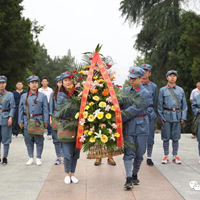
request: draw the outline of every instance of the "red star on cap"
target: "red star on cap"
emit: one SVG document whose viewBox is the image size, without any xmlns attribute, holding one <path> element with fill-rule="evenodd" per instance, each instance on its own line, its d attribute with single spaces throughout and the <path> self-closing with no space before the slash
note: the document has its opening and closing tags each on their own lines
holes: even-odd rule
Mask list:
<svg viewBox="0 0 200 200">
<path fill-rule="evenodd" d="M 1 78 L 2 79 L 3 79 L 2 75 Z"/>
<path fill-rule="evenodd" d="M 146 67 L 146 64 L 144 64 L 144 67 Z"/>
<path fill-rule="evenodd" d="M 32 78 L 35 78 L 35 76 L 32 76 Z"/>
<path fill-rule="evenodd" d="M 69 74 L 69 72 L 66 73 Z"/>
<path fill-rule="evenodd" d="M 133 73 L 134 71 L 135 70 L 130 71 Z"/>
<path fill-rule="evenodd" d="M 171 72 L 174 72 L 174 70 L 171 70 Z"/>
</svg>

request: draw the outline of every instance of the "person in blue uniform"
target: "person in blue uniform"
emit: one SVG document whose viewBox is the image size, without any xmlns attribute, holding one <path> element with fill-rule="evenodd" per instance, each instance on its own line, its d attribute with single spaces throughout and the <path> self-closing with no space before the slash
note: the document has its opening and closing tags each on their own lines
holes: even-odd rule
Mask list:
<svg viewBox="0 0 200 200">
<path fill-rule="evenodd" d="M 31 137 L 27 132 L 27 122 L 28 118 L 27 117 L 35 119 L 42 120 L 44 123 L 45 127 L 47 127 L 49 123 L 49 116 L 48 103 L 46 95 L 40 92 L 38 92 L 38 87 L 39 77 L 34 75 L 27 78 L 28 86 L 27 94 L 23 94 L 21 97 L 19 106 L 19 110 L 18 121 L 20 128 L 24 128 L 24 133 L 25 145 L 26 143 L 29 158 L 28 162 L 25 164 L 28 166 L 32 165 L 34 161 L 34 143 L 36 143 L 36 148 L 37 152 L 36 159 L 36 165 L 38 166 L 42 165 L 41 157 L 42 155 L 44 143 L 44 138 L 43 136 L 35 137 Z M 29 112 L 29 116 L 27 116 L 27 112 L 26 108 L 28 105 Z"/>
<path fill-rule="evenodd" d="M 133 184 L 138 185 L 139 183 L 138 177 L 137 175 L 139 171 L 141 164 L 143 160 L 143 156 L 146 151 L 146 146 L 149 133 L 149 119 L 147 115 L 147 109 L 150 104 L 149 99 L 150 101 L 151 97 L 149 93 L 145 88 L 141 82 L 145 72 L 144 70 L 138 67 L 132 67 L 130 70 L 129 79 L 131 86 L 124 89 L 125 92 L 129 91 L 134 92 L 141 98 L 138 104 L 133 103 L 131 106 L 129 103 L 122 105 L 122 109 L 126 110 L 126 115 L 122 115 L 123 125 L 123 132 L 124 140 L 135 144 L 137 148 L 137 152 L 132 148 L 128 146 L 125 146 L 124 155 L 123 159 L 126 172 L 126 182 L 123 188 L 129 189 L 133 187 Z"/>
<path fill-rule="evenodd" d="M 3 157 L 2 164 L 6 165 L 8 163 L 8 159 L 7 159 L 9 151 L 9 147 L 11 142 L 12 132 L 12 121 L 14 116 L 15 108 L 15 103 L 13 93 L 11 92 L 6 91 L 7 79 L 4 75 L 0 76 L 0 144 L 2 143 L 4 147 Z M 0 161 L 1 163 L 1 159 L 0 157 Z"/>
<path fill-rule="evenodd" d="M 57 101 L 57 96 L 61 86 L 62 85 L 61 76 L 57 76 L 55 80 L 57 85 L 53 93 L 51 93 L 50 98 L 49 104 L 50 110 L 49 115 L 50 113 L 50 126 L 52 126 L 52 117 L 54 116 L 58 116 L 58 111 L 59 113 Z M 57 165 L 61 164 L 61 146 L 60 142 L 57 138 L 57 131 L 56 131 L 52 129 L 52 133 L 53 143 L 55 147 L 55 150 L 57 158 L 55 162 L 55 165 Z"/>
<path fill-rule="evenodd" d="M 166 86 L 162 87 L 159 92 L 158 104 L 158 108 L 159 122 L 160 120 L 162 124 L 161 131 L 161 139 L 163 140 L 164 156 L 164 157 L 161 163 L 166 165 L 169 161 L 168 157 L 169 153 L 169 141 L 171 138 L 172 142 L 172 146 L 173 152 L 172 150 L 173 157 L 172 162 L 176 163 L 177 164 L 181 164 L 181 161 L 179 155 L 178 157 L 178 152 L 179 140 L 181 137 L 181 124 L 186 120 L 187 116 L 187 104 L 184 91 L 181 87 L 177 86 L 176 83 L 178 75 L 177 71 L 173 70 L 171 70 L 166 73 L 166 77 L 168 82 Z M 180 109 L 176 102 L 176 101 L 172 95 L 169 90 L 173 92 L 177 99 L 180 105 Z"/>
<path fill-rule="evenodd" d="M 152 157 L 152 154 L 154 142 L 154 121 L 156 117 L 156 114 L 154 110 L 156 104 L 157 98 L 157 85 L 149 80 L 149 78 L 151 75 L 152 66 L 148 64 L 143 64 L 139 67 L 142 68 L 145 72 L 145 74 L 142 78 L 142 82 L 143 86 L 147 89 L 151 96 L 150 103 L 148 106 L 147 115 L 148 113 L 149 121 L 149 134 L 147 144 L 147 163 L 149 166 L 153 166 L 154 164 L 151 157 Z"/>
<path fill-rule="evenodd" d="M 27 92 L 24 90 L 23 89 L 23 83 L 20 81 L 18 81 L 16 85 L 16 90 L 13 91 L 14 98 L 15 100 L 15 113 L 14 117 L 13 132 L 13 136 L 17 137 L 18 135 L 19 129 L 18 122 L 18 118 L 19 104 L 22 93 L 23 94 Z M 23 134 L 23 129 L 22 132 Z"/>
<path fill-rule="evenodd" d="M 192 101 L 192 105 L 190 106 L 192 106 L 192 110 L 195 117 L 198 117 L 196 116 L 200 115 L 200 94 L 198 94 L 198 95 L 194 97 Z M 198 124 L 197 139 L 198 143 L 199 157 L 199 165 L 200 163 L 200 120 L 199 118 Z"/>
<path fill-rule="evenodd" d="M 76 141 L 74 142 L 61 142 L 62 154 L 63 152 L 64 158 L 64 170 L 66 174 L 64 181 L 67 184 L 74 183 L 78 183 L 78 180 L 74 175 L 77 164 L 77 160 L 79 159 L 80 153 L 80 149 L 77 149 L 76 146 Z M 65 98 L 70 98 L 71 95 L 76 95 L 76 90 L 74 89 L 73 82 L 73 78 L 72 80 L 73 75 L 72 73 L 67 71 L 68 72 L 63 72 L 61 75 L 62 85 L 60 89 L 60 91 L 57 96 L 57 100 L 58 104 Z M 69 115 L 61 117 L 61 123 L 67 123 L 68 118 L 70 117 L 70 112 Z"/>
</svg>

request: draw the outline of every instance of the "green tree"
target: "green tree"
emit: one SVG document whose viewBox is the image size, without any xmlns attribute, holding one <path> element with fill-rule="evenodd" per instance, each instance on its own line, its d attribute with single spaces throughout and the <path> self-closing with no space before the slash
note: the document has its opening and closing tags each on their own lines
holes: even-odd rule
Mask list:
<svg viewBox="0 0 200 200">
<path fill-rule="evenodd" d="M 22 15 L 23 7 L 21 6 L 22 0 L 0 0 L 0 59 L 0 64 L 1 74 L 7 76 L 8 82 L 7 89 L 13 89 L 17 80 L 23 80 L 23 79 L 27 72 L 27 66 L 34 61 L 34 56 L 36 51 L 33 39 L 33 32 L 35 32 L 35 37 L 41 31 L 41 27 L 37 26 L 33 28 L 32 23 L 29 19 L 25 19 Z"/>
</svg>

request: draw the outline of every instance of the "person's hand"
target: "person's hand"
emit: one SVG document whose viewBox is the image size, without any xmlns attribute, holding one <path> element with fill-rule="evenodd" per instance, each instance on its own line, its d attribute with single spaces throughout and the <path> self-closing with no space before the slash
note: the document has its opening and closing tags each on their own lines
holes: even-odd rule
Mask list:
<svg viewBox="0 0 200 200">
<path fill-rule="evenodd" d="M 165 121 L 166 120 L 162 120 L 161 122 L 164 127 Z"/>
<path fill-rule="evenodd" d="M 23 125 L 25 124 L 21 123 L 19 125 L 21 129 L 25 126 Z"/>
<path fill-rule="evenodd" d="M 200 109 L 199 112 L 200 114 Z"/>
<path fill-rule="evenodd" d="M 43 124 L 45 125 L 45 129 L 46 128 L 48 127 L 48 123 Z"/>
<path fill-rule="evenodd" d="M 181 118 L 181 124 L 185 123 L 184 122 L 183 118 L 182 120 Z"/>
<path fill-rule="evenodd" d="M 50 116 L 50 125 L 52 128 L 52 118 Z"/>
<path fill-rule="evenodd" d="M 8 126 L 11 126 L 12 124 L 12 117 L 9 117 L 8 122 Z"/>
</svg>

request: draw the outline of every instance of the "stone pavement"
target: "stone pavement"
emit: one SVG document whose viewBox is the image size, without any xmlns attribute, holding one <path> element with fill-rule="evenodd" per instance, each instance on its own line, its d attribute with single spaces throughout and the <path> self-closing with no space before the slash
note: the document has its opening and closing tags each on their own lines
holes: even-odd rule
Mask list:
<svg viewBox="0 0 200 200">
<path fill-rule="evenodd" d="M 61 200 L 67 199 L 68 200 L 98 200 L 102 199 L 129 200 L 147 200 L 180 200 L 178 199 L 195 200 L 200 199 L 200 191 L 195 191 L 189 187 L 189 182 L 195 180 L 200 184 L 200 166 L 198 163 L 199 156 L 198 155 L 197 141 L 190 138 L 190 134 L 183 134 L 180 142 L 179 155 L 183 163 L 182 165 L 177 165 L 171 162 L 171 155 L 170 158 L 170 163 L 162 166 L 161 161 L 163 157 L 162 141 L 160 139 L 160 134 L 156 134 L 153 155 L 154 167 L 150 167 L 146 165 L 146 156 L 140 170 L 139 177 L 141 184 L 128 191 L 124 190 L 123 186 L 125 182 L 125 172 L 123 164 L 122 156 L 115 157 L 117 165 L 115 166 L 109 166 L 106 159 L 103 159 L 102 165 L 97 167 L 93 165 L 94 161 L 86 159 L 86 154 L 82 153 L 77 165 L 76 175 L 79 180 L 78 184 L 65 185 L 63 180 L 65 176 L 62 165 L 57 166 L 53 165 L 55 158 L 54 147 L 51 140 L 45 139 L 45 144 L 42 161 L 44 165 L 40 166 L 33 165 L 31 166 L 24 166 L 28 158 L 22 135 L 12 141 L 7 167 L 0 165 L 0 200 L 52 200 L 56 199 Z"/>
</svg>

